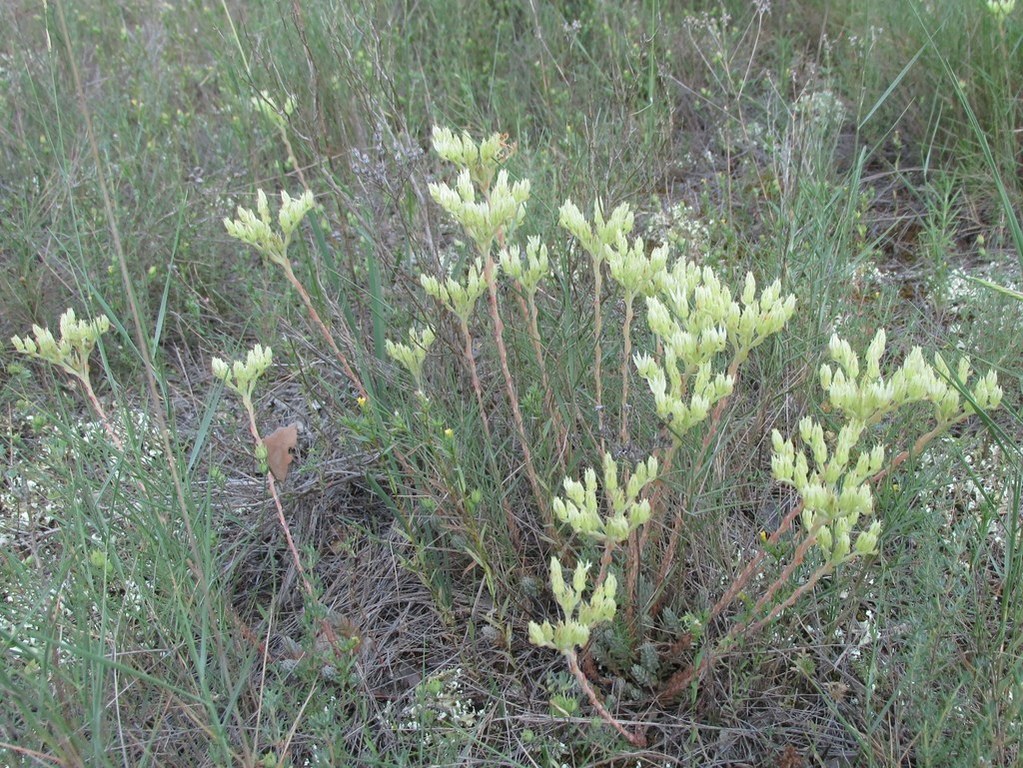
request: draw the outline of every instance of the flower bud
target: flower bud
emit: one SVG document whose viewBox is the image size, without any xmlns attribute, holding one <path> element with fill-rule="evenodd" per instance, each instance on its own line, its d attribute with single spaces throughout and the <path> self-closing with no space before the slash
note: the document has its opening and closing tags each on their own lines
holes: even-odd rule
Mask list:
<svg viewBox="0 0 1023 768">
<path fill-rule="evenodd" d="M 560 562 L 557 557 L 552 556 L 550 564 L 550 577 L 553 593 L 556 598 L 560 598 L 566 591 L 566 585 L 564 581 L 562 567 Z"/>
<path fill-rule="evenodd" d="M 528 627 L 529 638 L 531 643 L 540 647 L 554 647 L 554 630 L 549 621 L 544 621 L 542 625 L 530 620 Z"/>
<path fill-rule="evenodd" d="M 584 646 L 589 642 L 590 628 L 578 622 L 570 621 L 558 627 L 555 631 L 555 642 L 557 649 L 563 652 L 575 651 L 575 648 Z"/>
<path fill-rule="evenodd" d="M 592 564 L 588 562 L 578 563 L 573 575 L 573 589 L 576 594 L 581 594 L 585 591 L 588 573 Z"/>
<path fill-rule="evenodd" d="M 605 541 L 619 543 L 625 541 L 628 537 L 630 533 L 630 522 L 623 516 L 615 516 L 609 518 L 604 521 L 603 530 L 603 537 Z"/>
<path fill-rule="evenodd" d="M 877 553 L 877 546 L 878 540 L 882 527 L 880 521 L 875 520 L 869 528 L 858 535 L 855 545 L 855 551 L 858 556 L 869 556 Z"/>
<path fill-rule="evenodd" d="M 822 552 L 827 559 L 830 559 L 832 554 L 833 538 L 831 530 L 826 527 L 822 527 L 817 534 L 817 543 Z"/>
<path fill-rule="evenodd" d="M 831 549 L 830 559 L 832 563 L 839 564 L 843 562 L 850 553 L 850 537 L 848 532 L 843 531 L 835 535 L 833 546 Z"/>
<path fill-rule="evenodd" d="M 230 370 L 226 362 L 220 358 L 214 357 L 212 360 L 212 371 L 214 376 L 222 381 L 226 382 L 230 373 Z"/>
<path fill-rule="evenodd" d="M 581 211 L 569 198 L 562 205 L 559 211 L 559 225 L 565 229 L 576 238 L 585 249 L 589 250 L 594 246 L 592 232 Z"/>
<path fill-rule="evenodd" d="M 755 299 L 756 283 L 755 278 L 752 272 L 747 272 L 741 298 L 743 305 L 748 306 L 752 305 Z"/>
<path fill-rule="evenodd" d="M 649 500 L 645 499 L 638 502 L 631 507 L 629 514 L 629 526 L 630 532 L 635 530 L 649 521 L 652 512 Z"/>
</svg>

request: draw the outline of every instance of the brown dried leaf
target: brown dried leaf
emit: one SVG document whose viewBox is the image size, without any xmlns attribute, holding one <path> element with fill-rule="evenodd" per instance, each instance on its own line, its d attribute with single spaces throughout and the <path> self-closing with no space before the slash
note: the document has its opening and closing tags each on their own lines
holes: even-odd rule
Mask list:
<svg viewBox="0 0 1023 768">
<path fill-rule="evenodd" d="M 297 445 L 298 425 L 295 423 L 278 429 L 263 439 L 263 443 L 267 450 L 267 463 L 275 479 L 282 482 L 286 479 L 290 465 L 293 460 L 291 452 Z"/>
<path fill-rule="evenodd" d="M 803 768 L 806 764 L 804 759 L 793 745 L 788 744 L 778 757 L 777 768 Z"/>
</svg>

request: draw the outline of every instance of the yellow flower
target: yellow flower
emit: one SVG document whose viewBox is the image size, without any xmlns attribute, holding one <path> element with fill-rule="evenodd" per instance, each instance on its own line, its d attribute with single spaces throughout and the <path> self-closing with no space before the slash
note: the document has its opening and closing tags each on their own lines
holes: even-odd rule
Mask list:
<svg viewBox="0 0 1023 768">
<path fill-rule="evenodd" d="M 454 434 L 453 429 L 450 428 L 446 428 L 443 433 L 445 437 L 449 439 L 453 438 Z"/>
</svg>

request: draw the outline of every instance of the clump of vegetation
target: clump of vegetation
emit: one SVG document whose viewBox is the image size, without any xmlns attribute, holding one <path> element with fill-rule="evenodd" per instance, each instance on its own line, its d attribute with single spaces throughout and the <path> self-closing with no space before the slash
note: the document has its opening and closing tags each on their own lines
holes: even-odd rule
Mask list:
<svg viewBox="0 0 1023 768">
<path fill-rule="evenodd" d="M 4 11 L 27 44 L 0 52 L 4 184 L 0 327 L 11 340 L 0 383 L 8 456 L 0 486 L 0 638 L 0 750 L 9 764 L 303 765 L 729 763 L 1016 764 L 1021 744 L 1019 453 L 1019 222 L 1017 69 L 1011 55 L 1022 34 L 1014 2 L 830 9 L 805 0 L 778 7 L 734 2 L 703 14 L 646 3 L 437 9 L 308 3 L 283 14 L 269 4 L 75 11 L 58 1 L 35 15 Z"/>
</svg>

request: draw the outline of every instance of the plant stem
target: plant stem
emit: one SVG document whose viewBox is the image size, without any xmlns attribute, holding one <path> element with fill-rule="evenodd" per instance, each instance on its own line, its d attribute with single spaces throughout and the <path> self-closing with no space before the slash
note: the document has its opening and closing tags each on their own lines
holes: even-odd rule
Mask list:
<svg viewBox="0 0 1023 768">
<path fill-rule="evenodd" d="M 300 181 L 305 190 L 309 190 L 303 171 L 299 165 L 291 143 L 284 126 L 279 126 L 279 132 L 287 152 L 288 158 Z"/>
<path fill-rule="evenodd" d="M 538 313 L 534 294 L 529 293 L 524 300 L 520 292 L 516 292 L 523 314 L 527 321 L 532 345 L 541 375 L 541 381 L 544 391 L 544 406 L 547 414 L 557 433 L 558 447 L 557 456 L 560 470 L 563 474 L 566 470 L 565 455 L 567 451 L 568 433 L 560 414 L 554 407 L 554 395 L 548 375 L 538 324 Z"/>
<path fill-rule="evenodd" d="M 731 603 L 759 570 L 759 568 L 768 553 L 766 547 L 759 550 L 735 579 L 726 591 L 712 607 L 708 616 L 708 623 L 714 621 Z M 767 543 L 771 545 L 777 544 L 780 539 L 791 527 L 794 521 L 802 511 L 804 505 L 800 503 L 793 506 L 780 523 L 778 527 L 767 539 Z"/>
<path fill-rule="evenodd" d="M 671 685 L 666 685 L 663 691 L 657 695 L 658 702 L 672 699 L 696 679 L 702 679 L 713 666 L 715 660 L 734 640 L 737 634 L 730 633 L 724 637 L 713 651 L 708 650 L 699 664 L 684 670 L 670 681 Z M 785 600 L 773 607 L 766 617 L 742 629 L 743 634 L 752 635 L 758 633 L 784 610 L 790 607 L 817 584 L 819 580 L 833 571 L 835 567 L 830 563 L 826 563 L 816 569 L 807 581 L 799 587 Z"/>
<path fill-rule="evenodd" d="M 662 509 L 661 502 L 668 483 L 661 479 L 657 481 L 650 499 L 652 515 L 657 515 L 658 519 L 664 516 L 657 513 Z M 670 446 L 660 461 L 660 478 L 664 477 L 669 473 L 679 446 L 679 442 L 673 439 Z M 638 540 L 638 546 L 640 557 L 648 545 L 654 521 L 652 517 L 643 527 Z M 632 594 L 630 599 L 635 599 L 635 594 Z M 683 515 L 684 509 L 678 514 Z"/>
<path fill-rule="evenodd" d="M 640 536 L 637 531 L 632 531 L 629 535 L 627 542 L 626 575 L 626 590 L 625 621 L 631 636 L 636 638 L 636 605 L 638 598 L 638 579 L 641 561 Z"/>
<path fill-rule="evenodd" d="M 940 424 L 930 431 L 919 437 L 914 443 L 912 447 L 904 450 L 894 457 L 888 466 L 877 473 L 869 480 L 873 484 L 878 484 L 902 464 L 912 457 L 918 456 L 931 441 L 945 432 L 952 426 L 966 419 L 969 415 L 965 415 L 953 421 L 945 424 Z"/>
<path fill-rule="evenodd" d="M 288 546 L 304 588 L 308 595 L 313 598 L 314 592 L 311 584 L 308 580 L 296 546 L 291 535 L 289 527 L 285 518 L 282 505 L 280 501 L 272 471 L 267 473 L 267 485 L 276 507 L 280 523 Z M 257 447 L 263 444 L 255 419 L 254 410 L 250 402 L 245 402 L 245 406 L 249 421 L 250 432 Z"/>
<path fill-rule="evenodd" d="M 609 570 L 613 558 L 614 542 L 607 540 L 602 553 L 598 575 L 594 584 L 594 589 L 598 588 L 603 584 Z"/>
<path fill-rule="evenodd" d="M 623 349 L 621 365 L 621 381 L 622 387 L 620 411 L 620 428 L 619 437 L 622 449 L 628 451 L 630 440 L 628 421 L 629 370 L 631 363 L 631 327 L 633 319 L 633 309 L 634 295 L 628 290 L 625 297 L 625 317 L 623 323 Z M 626 564 L 626 593 L 625 620 L 631 634 L 635 637 L 636 621 L 636 604 L 638 597 L 638 581 L 641 559 L 640 533 L 634 530 L 629 533 Z M 643 537 L 645 544 L 645 530 Z"/>
<path fill-rule="evenodd" d="M 463 339 L 463 354 L 470 373 L 472 383 L 480 414 L 485 436 L 489 444 L 491 435 L 489 421 L 484 403 L 482 388 L 473 352 L 473 338 L 466 320 L 460 318 L 460 327 Z"/>
<path fill-rule="evenodd" d="M 783 611 L 796 603 L 803 595 L 814 587 L 819 580 L 833 571 L 835 566 L 829 562 L 818 567 L 806 582 L 799 587 L 785 600 L 774 606 L 766 616 L 753 624 L 746 630 L 747 634 L 755 634 L 759 632 Z"/>
<path fill-rule="evenodd" d="M 606 708 L 600 700 L 588 679 L 579 666 L 575 651 L 569 651 L 564 654 L 570 670 L 589 700 L 591 705 L 603 720 L 612 727 L 633 746 L 641 748 L 647 745 L 646 738 L 641 732 L 629 730 L 616 719 Z"/>
<path fill-rule="evenodd" d="M 487 453 L 492 472 L 495 478 L 499 478 L 499 472 L 494 454 L 488 415 L 485 407 L 482 389 L 473 352 L 473 338 L 467 320 L 460 318 L 460 323 L 464 344 L 463 352 L 470 374 L 480 414 L 487 446 Z M 502 497 L 502 506 L 510 540 L 516 552 L 520 552 L 521 539 L 517 522 L 506 498 Z"/>
<path fill-rule="evenodd" d="M 84 389 L 91 406 L 96 413 L 101 422 L 108 437 L 116 448 L 120 451 L 123 450 L 123 442 L 114 429 L 91 384 L 88 364 L 86 361 L 83 367 L 83 373 L 72 372 L 78 378 Z"/>
<path fill-rule="evenodd" d="M 343 371 L 355 387 L 361 397 L 367 398 L 368 396 L 361 380 L 352 368 L 346 356 L 337 345 L 329 329 L 316 310 L 308 293 L 293 271 L 285 254 L 283 263 L 286 277 L 301 297 L 313 322 L 341 365 Z M 342 335 L 347 344 L 351 345 L 352 335 L 346 324 L 342 319 Z"/>
<path fill-rule="evenodd" d="M 766 546 L 757 552 L 711 609 L 707 617 L 708 626 L 721 615 L 760 569 L 767 552 Z M 741 633 L 755 634 L 786 607 L 790 606 L 834 567 L 826 564 L 813 573 L 809 581 L 798 589 L 764 618 L 754 623 L 735 624 L 722 642 L 734 640 Z M 752 610 L 754 614 L 765 606 L 801 563 L 807 551 L 816 539 L 816 529 L 801 542 L 794 553 L 792 561 L 759 599 Z M 918 455 L 932 440 L 948 429 L 950 424 L 938 426 L 915 441 L 913 446 L 897 455 L 887 467 L 876 474 L 870 480 L 871 484 L 876 485 L 912 456 Z M 803 505 L 800 501 L 787 513 L 777 528 L 766 540 L 769 545 L 777 544 L 803 510 Z M 671 698 L 691 682 L 697 671 L 690 669 L 676 674 L 658 697 Z M 709 654 L 701 664 L 707 668 L 699 671 L 701 677 L 709 667 Z M 669 686 L 674 692 L 668 695 Z"/>
<path fill-rule="evenodd" d="M 817 534 L 822 526 L 822 521 L 818 520 L 797 547 L 791 560 L 777 577 L 755 603 L 749 614 L 755 615 L 765 607 L 774 597 L 777 592 L 789 579 L 798 567 L 802 564 L 809 549 L 817 541 Z M 750 621 L 735 623 L 722 642 L 734 639 L 745 632 L 749 626 Z"/>
<path fill-rule="evenodd" d="M 285 537 L 287 545 L 303 588 L 308 598 L 313 601 L 317 600 L 315 591 L 302 564 L 301 558 L 288 525 L 272 471 L 267 471 L 267 486 L 275 505 L 279 523 Z M 338 639 L 332 627 L 327 619 L 323 618 L 320 623 L 323 639 L 336 651 L 340 649 Z M 263 441 L 260 435 L 256 424 L 254 411 L 251 401 L 247 401 L 244 405 L 249 421 L 250 432 L 257 446 L 262 445 Z"/>
<path fill-rule="evenodd" d="M 535 501 L 541 513 L 545 527 L 553 539 L 555 533 L 552 515 L 537 475 L 522 416 L 514 383 L 509 369 L 507 352 L 503 338 L 504 326 L 498 303 L 496 278 L 493 260 L 488 250 L 483 255 L 484 275 L 488 288 L 489 307 L 493 325 L 493 332 L 506 390 L 521 444 L 527 476 L 533 492 Z"/>
<path fill-rule="evenodd" d="M 773 608 L 764 619 L 754 622 L 749 620 L 735 623 L 728 632 L 716 645 L 714 650 L 707 650 L 699 665 L 681 670 L 675 673 L 661 689 L 656 698 L 660 701 L 670 700 L 676 696 L 695 679 L 701 678 L 712 667 L 714 658 L 717 654 L 731 646 L 740 635 L 752 635 L 759 631 L 786 607 L 791 605 L 826 573 L 820 571 L 830 572 L 835 567 L 827 562 L 813 574 L 808 582 L 798 589 L 784 601 Z M 817 533 L 823 522 L 817 522 L 794 552 L 792 560 L 758 600 L 750 612 L 753 616 L 766 605 L 802 563 L 809 548 L 815 543 Z M 741 579 L 737 579 L 726 595 L 732 595 L 728 602 L 742 589 L 734 587 Z M 715 605 L 715 609 L 726 604 L 723 598 Z M 752 573 L 752 569 L 748 567 L 742 574 Z M 708 616 L 707 627 L 711 620 Z"/>
<path fill-rule="evenodd" d="M 700 451 L 693 465 L 692 476 L 697 477 L 704 471 L 709 451 L 720 426 L 721 419 L 730 397 L 726 396 L 719 400 L 711 414 L 709 426 L 701 445 Z M 676 519 L 670 532 L 668 545 L 658 571 L 656 584 L 661 585 L 666 584 L 674 563 L 686 516 L 680 514 Z M 650 615 L 657 616 L 664 605 L 667 593 L 662 589 L 650 608 Z M 733 389 L 738 376 L 738 368 L 742 361 L 737 354 L 733 359 L 726 374 L 733 382 Z M 661 490 L 659 486 L 658 491 L 658 502 Z M 677 440 L 672 447 L 677 446 Z"/>
<path fill-rule="evenodd" d="M 602 282 L 601 260 L 597 251 L 591 254 L 594 276 L 594 330 L 595 344 L 594 355 L 595 359 L 594 366 L 595 395 L 598 424 L 598 435 L 601 454 L 605 452 L 605 444 L 602 390 L 602 346 L 601 342 L 602 328 L 602 317 L 601 304 Z"/>
</svg>

